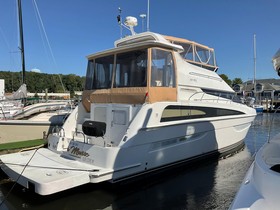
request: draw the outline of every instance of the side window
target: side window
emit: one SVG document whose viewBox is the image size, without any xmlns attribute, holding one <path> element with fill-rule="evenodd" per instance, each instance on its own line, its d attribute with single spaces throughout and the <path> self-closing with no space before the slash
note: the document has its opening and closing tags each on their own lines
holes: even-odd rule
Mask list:
<svg viewBox="0 0 280 210">
<path fill-rule="evenodd" d="M 94 75 L 93 76 L 94 72 L 94 62 L 93 60 L 89 60 L 88 63 L 87 70 L 86 79 L 85 86 L 85 90 L 91 90 L 92 88 L 93 79 Z"/>
<path fill-rule="evenodd" d="M 112 74 L 114 63 L 114 56 L 112 55 L 108 56 L 95 59 L 94 73 L 92 89 L 107 89 L 111 87 Z"/>
<path fill-rule="evenodd" d="M 151 86 L 154 87 L 175 87 L 175 81 L 174 64 L 172 54 L 171 52 L 153 48 L 152 51 L 151 73 Z"/>
<path fill-rule="evenodd" d="M 103 89 L 107 89 L 111 87 L 112 74 L 114 62 L 114 57 L 115 56 L 112 55 L 104 57 L 98 58 L 94 60 L 89 60 L 88 63 L 87 71 L 85 88 L 86 90 Z"/>
</svg>

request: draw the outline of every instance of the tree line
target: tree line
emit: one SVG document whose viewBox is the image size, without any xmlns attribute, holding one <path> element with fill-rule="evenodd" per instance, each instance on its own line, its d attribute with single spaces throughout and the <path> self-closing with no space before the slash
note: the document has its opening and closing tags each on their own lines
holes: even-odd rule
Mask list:
<svg viewBox="0 0 280 210">
<path fill-rule="evenodd" d="M 81 77 L 74 74 L 63 75 L 61 74 L 51 74 L 31 72 L 26 72 L 26 83 L 28 92 L 39 93 L 44 92 L 47 88 L 49 92 L 60 93 L 67 92 L 82 91 L 84 87 L 85 81 L 85 77 Z M 5 92 L 11 92 L 15 91 L 19 88 L 22 83 L 22 72 L 0 71 L 0 79 L 5 79 Z M 241 78 L 237 78 L 230 80 L 227 75 L 221 73 L 220 77 L 231 86 L 233 86 L 236 84 L 242 84 L 243 82 Z"/>
<path fill-rule="evenodd" d="M 27 91 L 35 93 L 41 93 L 48 89 L 48 92 L 61 93 L 65 92 L 82 91 L 84 87 L 85 77 L 81 77 L 74 74 L 63 75 L 61 74 L 51 74 L 31 72 L 25 72 L 26 78 Z M 0 79 L 5 79 L 5 92 L 12 92 L 17 90 L 21 86 L 22 82 L 22 72 L 0 71 Z"/>
</svg>

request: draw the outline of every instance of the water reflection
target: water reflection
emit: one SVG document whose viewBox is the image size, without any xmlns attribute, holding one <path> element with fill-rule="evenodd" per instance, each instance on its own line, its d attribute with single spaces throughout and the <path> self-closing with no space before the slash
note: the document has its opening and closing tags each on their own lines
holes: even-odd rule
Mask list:
<svg viewBox="0 0 280 210">
<path fill-rule="evenodd" d="M 54 195 L 45 197 L 28 192 L 22 191 L 22 187 L 17 184 L 5 203 L 0 209 L 43 209 L 65 209 L 70 210 L 75 209 L 112 209 L 116 210 L 121 209 L 227 209 L 235 195 L 246 172 L 252 161 L 252 156 L 261 146 L 267 139 L 267 132 L 272 121 L 271 136 L 274 136 L 277 132 L 277 128 L 280 122 L 280 115 L 278 114 L 272 119 L 273 114 L 264 114 L 257 116 L 245 140 L 247 148 L 235 155 L 219 161 L 206 161 L 198 165 L 186 168 L 172 169 L 167 173 L 161 174 L 132 183 L 126 184 L 91 184 Z M 10 183 L 0 184 L 0 201 L 7 195 L 13 183 L 9 182 Z"/>
<path fill-rule="evenodd" d="M 280 113 L 265 113 L 263 114 L 259 114 L 254 121 L 246 137 L 245 142 L 247 147 L 251 153 L 252 154 L 253 154 L 267 141 L 269 137 L 272 138 L 279 132 L 280 132 L 279 128 L 280 120 Z"/>
</svg>

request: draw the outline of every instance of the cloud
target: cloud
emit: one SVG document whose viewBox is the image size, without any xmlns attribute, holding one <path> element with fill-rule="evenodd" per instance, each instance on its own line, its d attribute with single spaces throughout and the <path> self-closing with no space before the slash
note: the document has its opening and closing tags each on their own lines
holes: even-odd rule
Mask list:
<svg viewBox="0 0 280 210">
<path fill-rule="evenodd" d="M 41 70 L 36 68 L 34 68 L 30 70 L 32 71 L 30 72 L 41 73 Z"/>
</svg>

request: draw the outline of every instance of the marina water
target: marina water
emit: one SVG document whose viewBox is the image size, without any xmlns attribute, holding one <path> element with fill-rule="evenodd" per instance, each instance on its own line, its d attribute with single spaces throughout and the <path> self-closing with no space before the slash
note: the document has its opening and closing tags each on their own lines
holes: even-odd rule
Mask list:
<svg viewBox="0 0 280 210">
<path fill-rule="evenodd" d="M 228 209 L 244 177 L 246 172 L 253 160 L 253 155 L 264 143 L 269 137 L 269 130 L 271 138 L 280 131 L 279 127 L 280 121 L 280 113 L 264 113 L 257 116 L 251 127 L 245 140 L 246 147 L 238 153 L 224 159 L 218 160 L 206 160 L 198 164 L 183 168 L 177 169 L 171 169 L 167 172 L 143 179 L 132 182 L 134 183 L 114 184 L 104 183 L 95 185 L 90 184 L 50 196 L 41 196 L 24 190 L 20 185 L 16 185 L 10 193 L 14 182 L 7 182 L 2 173 L 0 176 L 0 201 L 6 198 L 5 202 L 0 208 L 1 210 L 12 209 L 48 210 L 51 209 L 79 210 L 90 209 L 112 209 L 116 210 L 123 209 L 191 209 Z"/>
</svg>

